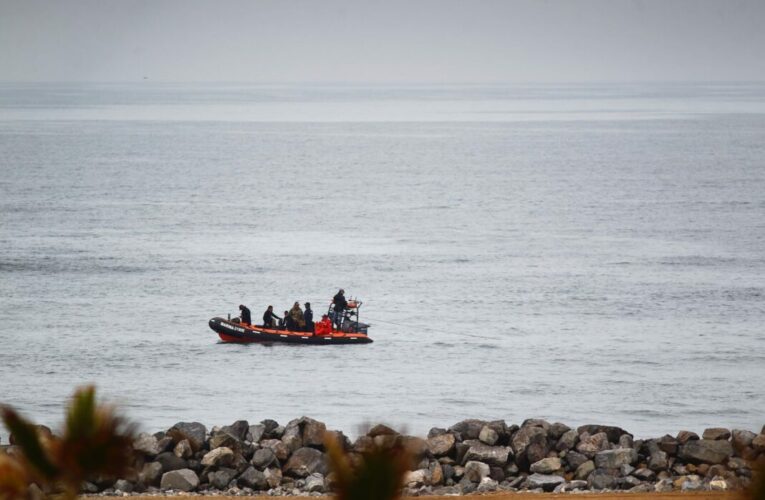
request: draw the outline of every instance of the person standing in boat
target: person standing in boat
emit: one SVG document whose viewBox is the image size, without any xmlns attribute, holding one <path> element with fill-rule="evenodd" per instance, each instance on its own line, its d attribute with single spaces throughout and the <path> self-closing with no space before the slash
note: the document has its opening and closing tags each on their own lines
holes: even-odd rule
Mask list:
<svg viewBox="0 0 765 500">
<path fill-rule="evenodd" d="M 334 319 L 337 330 L 341 329 L 344 312 L 347 307 L 347 302 L 344 296 L 344 290 L 340 289 L 338 293 L 334 296 L 333 300 L 334 308 Z"/>
<path fill-rule="evenodd" d="M 251 311 L 247 307 L 243 305 L 239 305 L 239 309 L 241 312 L 241 323 L 250 325 L 251 323 Z"/>
<path fill-rule="evenodd" d="M 314 332 L 313 312 L 311 306 L 309 302 L 307 302 L 303 305 L 305 305 L 304 319 L 305 323 L 305 332 Z"/>
<path fill-rule="evenodd" d="M 274 328 L 275 326 L 274 319 L 278 320 L 279 322 L 283 321 L 273 313 L 273 306 L 269 305 L 267 309 L 263 315 L 263 326 L 267 328 Z"/>
<path fill-rule="evenodd" d="M 299 302 L 295 302 L 292 308 L 289 313 L 289 315 L 292 325 L 288 324 L 288 329 L 290 330 L 297 331 L 302 330 L 305 326 L 305 321 L 303 312 L 300 307 Z"/>
</svg>

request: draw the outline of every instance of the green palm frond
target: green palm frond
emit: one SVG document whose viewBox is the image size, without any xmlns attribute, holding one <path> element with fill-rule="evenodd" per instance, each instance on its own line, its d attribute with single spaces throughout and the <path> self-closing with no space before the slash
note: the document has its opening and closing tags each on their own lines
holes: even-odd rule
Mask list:
<svg viewBox="0 0 765 500">
<path fill-rule="evenodd" d="M 349 457 L 336 442 L 328 440 L 325 444 L 328 451 L 331 468 L 336 477 L 335 492 L 338 500 L 394 500 L 400 497 L 405 474 L 412 464 L 412 457 L 410 452 L 398 442 L 388 447 L 376 446 L 364 454 L 356 466 L 352 466 Z"/>
<path fill-rule="evenodd" d="M 16 443 L 22 449 L 25 459 L 38 475 L 47 480 L 50 480 L 57 476 L 59 470 L 50 460 L 40 440 L 36 427 L 19 415 L 16 411 L 9 407 L 2 407 L 1 411 L 4 424 L 13 436 Z"/>
</svg>

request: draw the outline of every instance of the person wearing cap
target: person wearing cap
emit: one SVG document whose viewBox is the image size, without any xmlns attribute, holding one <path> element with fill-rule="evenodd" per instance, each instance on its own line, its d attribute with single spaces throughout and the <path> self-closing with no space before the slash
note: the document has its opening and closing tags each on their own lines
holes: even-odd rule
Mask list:
<svg viewBox="0 0 765 500">
<path fill-rule="evenodd" d="M 333 300 L 334 308 L 334 319 L 336 327 L 338 330 L 341 328 L 344 312 L 347 307 L 347 302 L 344 296 L 344 290 L 340 289 L 338 293 L 334 296 Z"/>
<path fill-rule="evenodd" d="M 303 305 L 305 305 L 304 317 L 305 325 L 305 332 L 314 332 L 313 312 L 311 309 L 311 303 L 307 302 Z"/>
<path fill-rule="evenodd" d="M 273 312 L 273 306 L 269 305 L 267 309 L 263 315 L 263 326 L 269 328 L 275 328 L 274 318 L 275 319 L 281 322 L 283 320 L 277 316 Z"/>
<path fill-rule="evenodd" d="M 239 309 L 241 312 L 241 323 L 250 325 L 251 323 L 251 314 L 250 309 L 243 305 L 239 305 Z"/>
</svg>

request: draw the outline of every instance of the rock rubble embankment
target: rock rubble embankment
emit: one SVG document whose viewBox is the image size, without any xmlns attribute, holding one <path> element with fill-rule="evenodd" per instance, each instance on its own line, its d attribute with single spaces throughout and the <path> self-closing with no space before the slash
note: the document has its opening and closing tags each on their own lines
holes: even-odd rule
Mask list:
<svg viewBox="0 0 765 500">
<path fill-rule="evenodd" d="M 327 431 L 325 424 L 304 416 L 282 426 L 271 419 L 252 425 L 243 420 L 224 427 L 208 429 L 198 422 L 180 422 L 164 432 L 138 435 L 133 446 L 139 457 L 139 468 L 130 477 L 84 484 L 84 493 L 127 494 L 173 492 L 288 495 L 324 494 L 332 491 L 333 479 L 324 445 L 326 439 L 334 440 L 353 458 L 373 448 L 400 444 L 414 456 L 414 465 L 405 477 L 405 492 L 414 495 L 432 494 L 445 495 L 479 492 L 533 490 L 550 492 L 619 490 L 635 492 L 699 491 L 741 489 L 751 482 L 753 461 L 765 458 L 765 426 L 758 434 L 747 430 L 715 428 L 706 429 L 702 435 L 687 431 L 652 439 L 636 439 L 627 431 L 616 426 L 586 425 L 573 429 L 564 424 L 535 419 L 526 420 L 522 425 L 509 425 L 503 421 L 464 420 L 447 429 L 434 427 L 425 438 L 402 435 L 383 425 L 377 425 L 353 442 L 340 431 Z M 4 452 L 14 452 L 11 445 Z"/>
</svg>

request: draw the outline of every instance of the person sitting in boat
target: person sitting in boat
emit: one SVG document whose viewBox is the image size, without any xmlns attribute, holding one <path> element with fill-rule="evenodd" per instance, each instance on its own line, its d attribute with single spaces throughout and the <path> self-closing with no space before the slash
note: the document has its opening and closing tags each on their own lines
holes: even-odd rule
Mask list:
<svg viewBox="0 0 765 500">
<path fill-rule="evenodd" d="M 279 321 L 279 326 L 283 329 L 288 329 L 287 326 L 289 319 L 289 311 L 285 310 L 283 314 L 283 318 Z"/>
<path fill-rule="evenodd" d="M 283 321 L 273 313 L 273 306 L 269 305 L 267 309 L 263 315 L 263 326 L 267 328 L 274 328 L 275 326 L 274 319 L 278 320 L 279 322 Z"/>
<path fill-rule="evenodd" d="M 305 326 L 305 321 L 303 312 L 300 307 L 299 302 L 295 302 L 292 308 L 289 312 L 289 317 L 292 322 L 288 322 L 287 326 L 287 330 L 298 331 L 302 330 Z"/>
<path fill-rule="evenodd" d="M 307 302 L 303 305 L 305 305 L 304 319 L 305 323 L 305 332 L 314 332 L 313 311 L 311 310 L 311 306 L 309 302 Z"/>
<path fill-rule="evenodd" d="M 239 305 L 239 309 L 241 312 L 241 323 L 250 325 L 251 323 L 251 314 L 250 309 L 243 305 Z"/>
<path fill-rule="evenodd" d="M 344 296 L 344 290 L 340 289 L 338 293 L 334 296 L 333 300 L 334 308 L 334 318 L 335 324 L 338 330 L 341 328 L 344 312 L 347 307 L 347 302 Z"/>
</svg>

